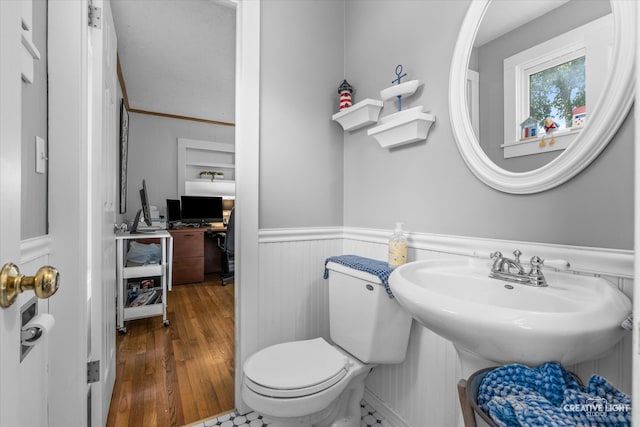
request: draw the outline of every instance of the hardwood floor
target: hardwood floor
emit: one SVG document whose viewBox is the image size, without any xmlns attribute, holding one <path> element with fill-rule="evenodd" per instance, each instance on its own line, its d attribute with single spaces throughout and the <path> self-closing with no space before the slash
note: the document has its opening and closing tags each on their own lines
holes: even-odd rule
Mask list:
<svg viewBox="0 0 640 427">
<path fill-rule="evenodd" d="M 218 275 L 210 275 L 203 283 L 173 286 L 173 291 L 168 293 L 168 327 L 163 326 L 161 317 L 127 321 L 128 334 L 117 336 L 116 380 L 107 422 L 107 427 L 136 426 L 181 426 L 234 409 L 234 284 L 221 286 Z"/>
</svg>

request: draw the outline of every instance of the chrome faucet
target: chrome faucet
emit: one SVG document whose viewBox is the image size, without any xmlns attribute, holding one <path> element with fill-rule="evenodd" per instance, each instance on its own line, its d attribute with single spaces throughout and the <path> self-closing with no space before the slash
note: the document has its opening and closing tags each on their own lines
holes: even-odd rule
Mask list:
<svg viewBox="0 0 640 427">
<path fill-rule="evenodd" d="M 504 258 L 501 252 L 497 251 L 490 254 L 490 258 L 494 261 L 489 277 L 532 286 L 541 287 L 548 286 L 545 278 L 540 268 L 545 261 L 534 255 L 530 260 L 531 268 L 529 273 L 525 273 L 525 269 L 520 262 L 521 251 L 515 249 L 514 253 L 514 259 Z"/>
</svg>

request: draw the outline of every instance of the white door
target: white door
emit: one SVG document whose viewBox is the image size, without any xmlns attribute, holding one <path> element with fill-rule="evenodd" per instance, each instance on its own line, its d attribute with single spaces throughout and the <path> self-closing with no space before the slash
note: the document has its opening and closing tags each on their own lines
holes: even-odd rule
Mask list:
<svg viewBox="0 0 640 427">
<path fill-rule="evenodd" d="M 90 26 L 88 34 L 88 63 L 90 139 L 89 147 L 90 171 L 89 244 L 91 248 L 90 270 L 91 274 L 90 311 L 87 319 L 90 332 L 88 361 L 99 361 L 99 380 L 89 385 L 88 409 L 92 426 L 105 426 L 115 379 L 115 297 L 116 286 L 115 273 L 115 245 L 114 224 L 116 220 L 116 185 L 118 128 L 117 123 L 117 103 L 116 36 L 109 1 L 94 0 L 93 5 L 101 10 L 101 25 Z"/>
<path fill-rule="evenodd" d="M 0 99 L 0 267 L 10 262 L 16 264 L 22 273 L 34 274 L 33 267 L 21 262 L 21 137 L 22 85 L 29 84 L 22 82 L 21 74 L 33 76 L 33 54 L 25 50 L 29 43 L 21 42 L 22 37 L 31 38 L 29 34 L 31 22 L 30 1 L 2 0 L 0 4 Z M 5 308 L 0 307 L 0 425 L 9 427 L 30 425 L 47 426 L 48 386 L 47 364 L 49 347 L 47 333 L 21 361 L 20 353 L 21 307 L 27 304 L 34 296 L 34 292 L 26 291 L 17 297 L 11 305 Z M 37 304 L 39 314 L 48 311 L 48 301 L 40 300 Z"/>
</svg>

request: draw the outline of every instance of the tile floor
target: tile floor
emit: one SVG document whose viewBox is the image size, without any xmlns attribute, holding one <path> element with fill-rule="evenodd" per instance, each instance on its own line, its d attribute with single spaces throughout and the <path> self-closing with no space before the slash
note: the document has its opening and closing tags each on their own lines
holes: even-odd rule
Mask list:
<svg viewBox="0 0 640 427">
<path fill-rule="evenodd" d="M 190 425 L 190 427 L 268 427 L 270 423 L 268 419 L 261 416 L 254 412 L 243 415 L 232 412 L 221 416 Z M 379 414 L 363 400 L 361 403 L 361 427 L 393 427 Z"/>
</svg>

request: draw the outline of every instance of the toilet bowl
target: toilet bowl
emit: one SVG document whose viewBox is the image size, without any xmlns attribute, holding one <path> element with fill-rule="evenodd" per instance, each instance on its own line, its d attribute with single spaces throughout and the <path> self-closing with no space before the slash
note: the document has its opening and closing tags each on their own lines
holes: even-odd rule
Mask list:
<svg viewBox="0 0 640 427">
<path fill-rule="evenodd" d="M 352 425 L 356 427 L 360 425 L 360 404 L 364 391 L 364 380 L 374 365 L 365 364 L 338 347 L 332 345 L 322 338 L 284 343 L 265 348 L 248 359 L 245 364 L 242 391 L 243 400 L 254 410 L 269 417 L 274 422 L 273 426 L 328 426 L 336 419 L 343 419 L 342 425 L 346 427 L 350 419 L 354 420 Z"/>
<path fill-rule="evenodd" d="M 386 291 L 381 281 L 377 276 L 329 261 L 326 267 L 329 271 L 329 306 L 331 343 L 322 338 L 281 343 L 260 350 L 246 360 L 243 367 L 242 398 L 247 405 L 273 422 L 270 427 L 292 426 L 303 427 L 360 427 L 360 403 L 364 394 L 364 381 L 374 366 L 386 363 L 401 363 L 404 359 L 408 342 L 411 318 Z"/>
</svg>

